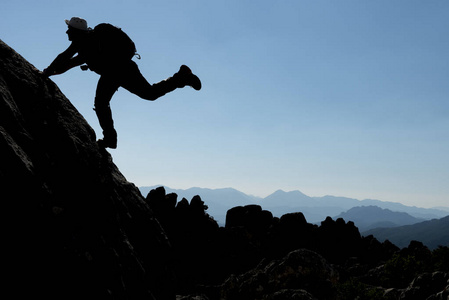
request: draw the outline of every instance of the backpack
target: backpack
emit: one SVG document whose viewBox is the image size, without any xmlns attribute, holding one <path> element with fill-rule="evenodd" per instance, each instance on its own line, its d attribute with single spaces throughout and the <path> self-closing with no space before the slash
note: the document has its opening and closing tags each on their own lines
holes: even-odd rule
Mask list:
<svg viewBox="0 0 449 300">
<path fill-rule="evenodd" d="M 95 39 L 98 43 L 98 49 L 99 53 L 102 58 L 110 61 L 123 60 L 128 60 L 132 59 L 136 55 L 140 60 L 140 56 L 136 53 L 136 48 L 134 43 L 129 37 L 122 29 L 110 24 L 106 23 L 101 23 L 94 27 L 93 31 Z"/>
</svg>

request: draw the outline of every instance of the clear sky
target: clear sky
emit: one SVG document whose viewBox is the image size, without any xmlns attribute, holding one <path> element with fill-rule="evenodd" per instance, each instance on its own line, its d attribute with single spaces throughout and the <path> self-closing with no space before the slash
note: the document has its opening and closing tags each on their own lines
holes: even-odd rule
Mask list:
<svg viewBox="0 0 449 300">
<path fill-rule="evenodd" d="M 76 16 L 85 18 L 91 27 L 104 21 L 122 27 L 135 42 L 142 59 L 137 62 L 148 82 L 155 83 L 170 76 L 186 63 L 202 79 L 203 89 L 199 92 L 189 88 L 177 90 L 151 103 L 120 88 L 111 103 L 119 140 L 118 149 L 110 151 L 116 164 L 128 180 L 139 186 L 163 185 L 180 189 L 192 187 L 218 188 L 232 187 L 252 195 L 266 196 L 278 189 L 299 190 L 310 196 L 336 195 L 360 199 L 371 198 L 423 207 L 449 206 L 449 1 L 379 0 L 374 1 L 362 0 L 255 1 L 241 0 L 212 1 L 90 0 L 67 1 L 63 0 L 2 0 L 0 12 L 0 37 L 40 70 L 48 66 L 55 57 L 69 46 L 64 20 Z M 98 74 L 77 68 L 52 78 L 101 137 L 101 131 L 92 107 Z"/>
</svg>

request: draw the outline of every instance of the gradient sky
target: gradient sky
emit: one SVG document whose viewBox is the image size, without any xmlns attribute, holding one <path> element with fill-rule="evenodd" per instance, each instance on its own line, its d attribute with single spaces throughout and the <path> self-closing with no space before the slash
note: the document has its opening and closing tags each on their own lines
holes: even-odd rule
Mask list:
<svg viewBox="0 0 449 300">
<path fill-rule="evenodd" d="M 299 190 L 310 196 L 336 195 L 362 199 L 369 198 L 424 207 L 449 205 L 449 1 L 380 1 L 319 1 L 249 1 L 245 0 L 207 1 L 127 1 L 3 0 L 0 15 L 1 38 L 40 70 L 48 66 L 55 57 L 69 46 L 64 20 L 76 15 L 85 18 L 91 27 L 102 22 L 109 22 L 124 29 L 135 42 L 142 59 L 136 61 L 147 80 L 153 84 L 170 76 L 186 63 L 202 79 L 203 89 L 199 92 L 189 88 L 179 89 L 151 103 L 120 88 L 111 103 L 119 140 L 118 149 L 110 151 L 116 164 L 128 180 L 139 186 L 163 185 L 180 189 L 195 187 L 217 188 L 232 187 L 249 194 L 266 196 L 278 189 Z M 101 130 L 92 107 L 98 74 L 77 68 L 51 78 L 101 137 Z"/>
</svg>

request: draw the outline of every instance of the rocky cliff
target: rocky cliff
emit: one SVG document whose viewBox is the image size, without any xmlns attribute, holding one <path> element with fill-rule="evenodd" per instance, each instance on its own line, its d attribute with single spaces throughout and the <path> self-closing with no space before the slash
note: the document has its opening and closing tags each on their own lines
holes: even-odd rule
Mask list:
<svg viewBox="0 0 449 300">
<path fill-rule="evenodd" d="M 2 245 L 6 252 L 3 256 L 2 269 L 7 278 L 6 285 L 15 299 L 37 298 L 56 299 L 169 299 L 174 297 L 170 270 L 170 245 L 162 229 L 136 187 L 127 181 L 114 164 L 109 153 L 97 147 L 95 134 L 93 130 L 51 80 L 41 77 L 41 73 L 0 39 L 0 179 L 4 236 Z"/>
</svg>

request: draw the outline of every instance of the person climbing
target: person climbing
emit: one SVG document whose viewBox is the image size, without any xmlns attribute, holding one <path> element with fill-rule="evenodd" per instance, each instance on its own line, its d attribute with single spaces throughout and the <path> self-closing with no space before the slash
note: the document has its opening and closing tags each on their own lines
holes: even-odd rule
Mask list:
<svg viewBox="0 0 449 300">
<path fill-rule="evenodd" d="M 201 90 L 201 81 L 186 65 L 182 65 L 177 73 L 167 79 L 151 85 L 142 75 L 136 63 L 131 59 L 137 55 L 135 46 L 131 39 L 119 28 L 106 23 L 99 24 L 92 29 L 87 26 L 87 21 L 78 17 L 74 17 L 65 21 L 68 27 L 67 34 L 71 44 L 65 51 L 58 55 L 55 59 L 42 73 L 45 77 L 61 74 L 76 66 L 80 66 L 84 70 L 90 69 L 100 75 L 95 95 L 94 108 L 103 132 L 104 137 L 96 142 L 102 147 L 115 149 L 117 145 L 117 133 L 114 126 L 110 104 L 113 94 L 121 87 L 146 100 L 153 101 L 178 88 L 189 86 L 196 90 Z"/>
</svg>

